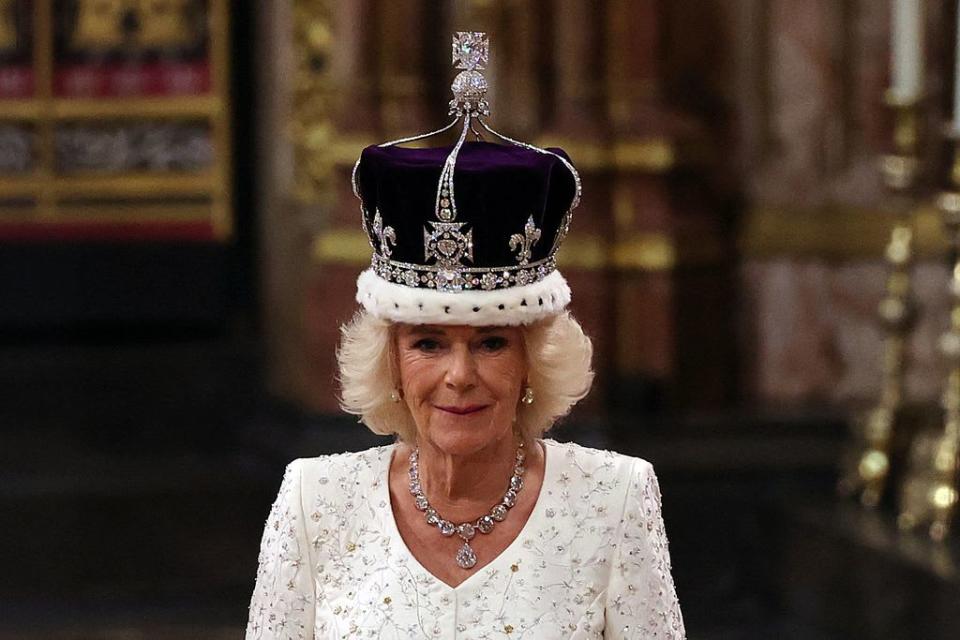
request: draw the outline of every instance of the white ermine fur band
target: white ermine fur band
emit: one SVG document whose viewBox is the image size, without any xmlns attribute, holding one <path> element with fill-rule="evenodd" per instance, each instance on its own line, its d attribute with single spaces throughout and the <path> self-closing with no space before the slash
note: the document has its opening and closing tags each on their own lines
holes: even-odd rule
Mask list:
<svg viewBox="0 0 960 640">
<path fill-rule="evenodd" d="M 466 290 L 458 292 L 440 292 L 432 289 L 416 288 L 387 281 L 374 273 L 370 268 L 360 274 L 357 281 L 357 301 L 372 315 L 398 323 L 484 326 L 525 325 L 558 313 L 568 305 L 571 297 L 569 286 L 559 271 L 554 271 L 541 280 L 531 284 L 487 291 L 481 290 Z"/>
</svg>

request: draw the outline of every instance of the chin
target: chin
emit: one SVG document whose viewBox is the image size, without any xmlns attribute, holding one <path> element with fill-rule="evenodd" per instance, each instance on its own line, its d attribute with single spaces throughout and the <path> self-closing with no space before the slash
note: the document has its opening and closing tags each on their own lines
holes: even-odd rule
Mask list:
<svg viewBox="0 0 960 640">
<path fill-rule="evenodd" d="M 449 455 L 464 456 L 474 454 L 492 445 L 510 431 L 490 427 L 489 416 L 453 416 L 445 415 L 440 419 L 435 421 L 431 426 L 429 437 L 432 444 Z"/>
</svg>

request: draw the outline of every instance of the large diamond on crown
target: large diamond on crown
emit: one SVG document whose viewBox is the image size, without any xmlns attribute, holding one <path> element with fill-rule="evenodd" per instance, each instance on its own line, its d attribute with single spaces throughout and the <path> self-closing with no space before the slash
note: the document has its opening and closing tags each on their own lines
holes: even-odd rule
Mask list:
<svg viewBox="0 0 960 640">
<path fill-rule="evenodd" d="M 468 70 L 485 69 L 489 61 L 489 40 L 484 32 L 455 32 L 452 44 L 452 61 L 455 68 Z"/>
<path fill-rule="evenodd" d="M 424 228 L 424 245 L 426 261 L 436 260 L 437 265 L 445 270 L 455 270 L 467 265 L 462 261 L 467 260 L 473 261 L 473 251 L 472 230 L 462 230 L 467 223 L 447 222 L 428 222 L 430 228 Z"/>
</svg>

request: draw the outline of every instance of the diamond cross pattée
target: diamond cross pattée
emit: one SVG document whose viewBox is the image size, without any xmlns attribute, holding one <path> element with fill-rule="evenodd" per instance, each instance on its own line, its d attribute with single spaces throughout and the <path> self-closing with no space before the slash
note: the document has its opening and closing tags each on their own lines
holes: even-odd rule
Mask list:
<svg viewBox="0 0 960 640">
<path fill-rule="evenodd" d="M 456 68 L 468 70 L 485 69 L 489 61 L 489 42 L 487 36 L 484 32 L 456 32 L 452 44 L 452 62 Z"/>
</svg>

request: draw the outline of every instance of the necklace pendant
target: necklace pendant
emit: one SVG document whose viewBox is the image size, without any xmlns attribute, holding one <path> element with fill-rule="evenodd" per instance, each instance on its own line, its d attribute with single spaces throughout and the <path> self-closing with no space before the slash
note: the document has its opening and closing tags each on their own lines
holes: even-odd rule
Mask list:
<svg viewBox="0 0 960 640">
<path fill-rule="evenodd" d="M 525 470 L 522 464 L 525 458 L 523 443 L 519 443 L 515 459 L 514 473 L 511 477 L 508 488 L 500 502 L 492 507 L 489 513 L 480 517 L 474 522 L 463 522 L 458 525 L 443 518 L 430 504 L 423 492 L 423 488 L 420 481 L 418 459 L 419 450 L 415 449 L 410 456 L 409 479 L 409 488 L 418 510 L 423 512 L 428 525 L 437 527 L 442 536 L 450 537 L 456 534 L 463 540 L 463 544 L 455 555 L 455 560 L 458 566 L 465 570 L 475 568 L 477 561 L 477 555 L 468 542 L 475 536 L 477 530 L 484 534 L 489 534 L 498 522 L 505 520 L 508 514 L 508 510 L 516 504 L 518 495 L 523 485 L 522 476 Z"/>
<path fill-rule="evenodd" d="M 456 562 L 461 568 L 466 570 L 474 567 L 477 561 L 477 557 L 475 553 L 468 543 L 464 542 L 463 546 L 459 550 L 456 555 Z"/>
</svg>

